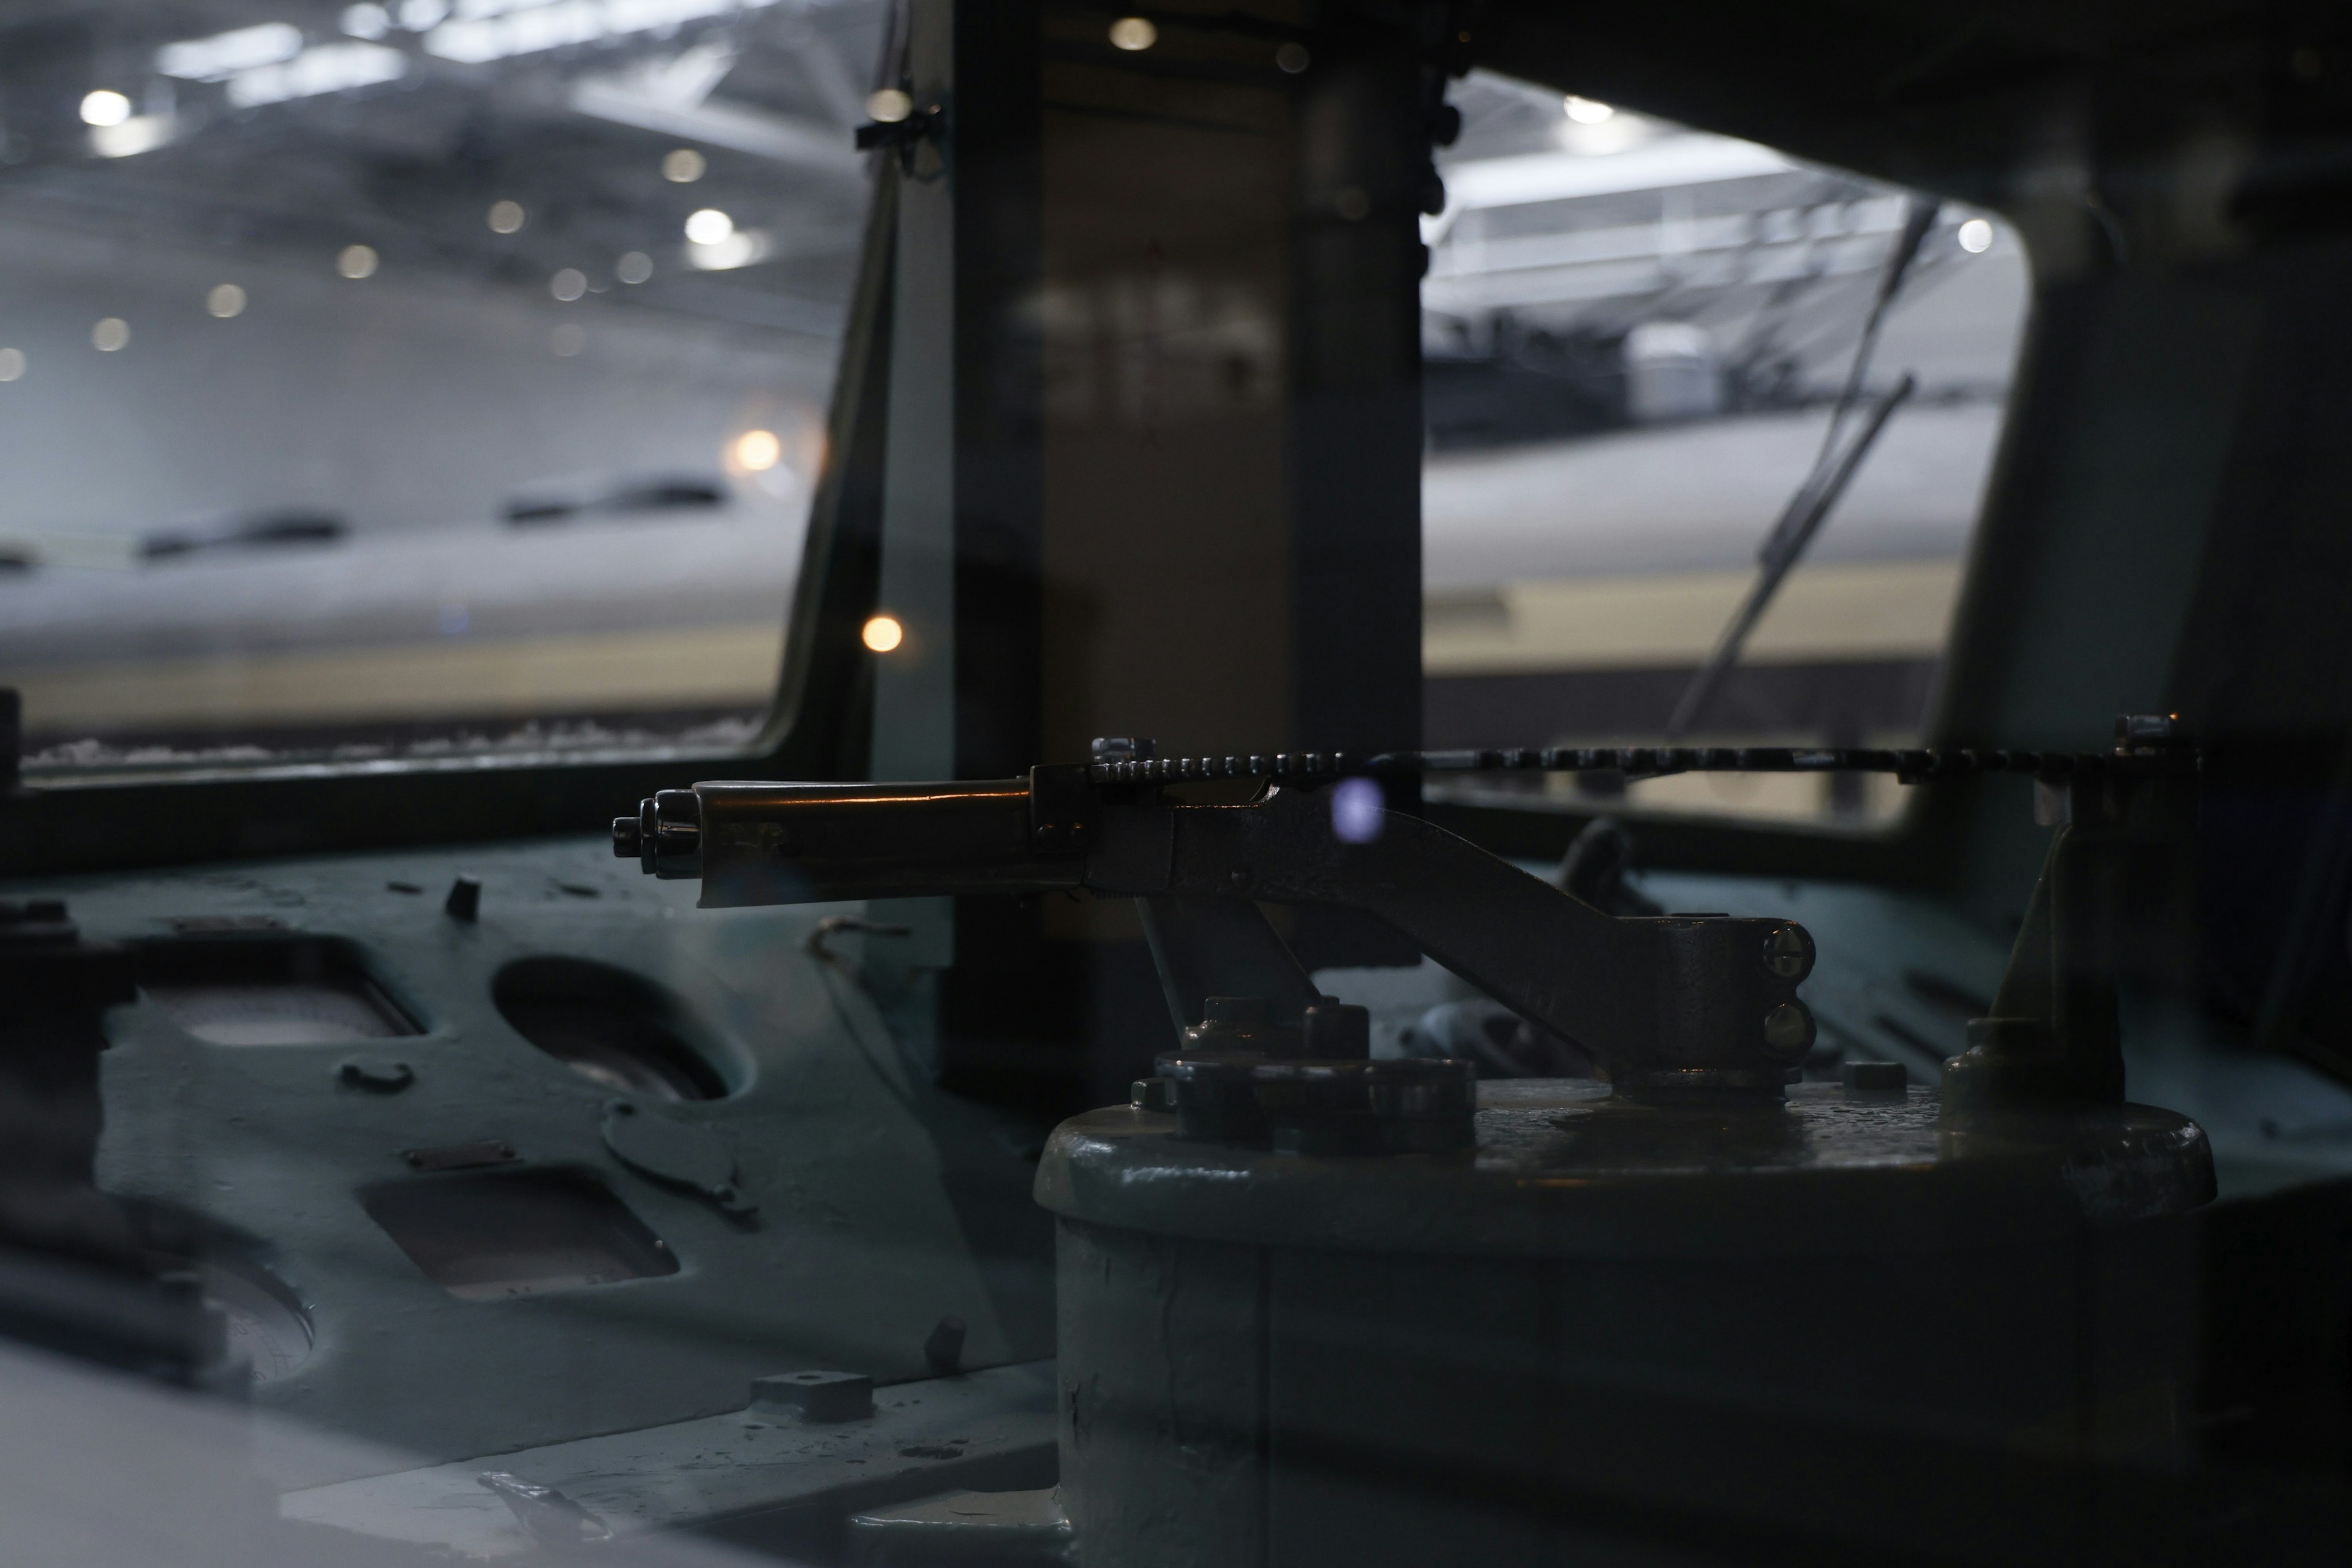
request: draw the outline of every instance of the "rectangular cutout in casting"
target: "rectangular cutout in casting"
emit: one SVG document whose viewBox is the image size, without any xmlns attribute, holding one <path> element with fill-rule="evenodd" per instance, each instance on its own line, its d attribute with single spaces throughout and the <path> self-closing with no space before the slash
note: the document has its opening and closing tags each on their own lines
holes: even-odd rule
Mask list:
<svg viewBox="0 0 2352 1568">
<path fill-rule="evenodd" d="M 679 1265 L 664 1242 L 600 1182 L 583 1171 L 524 1170 L 379 1183 L 358 1193 L 365 1210 L 428 1278 L 462 1300 L 497 1300 L 673 1274 Z"/>
<path fill-rule="evenodd" d="M 335 1044 L 416 1035 L 420 1030 L 370 976 L 352 944 L 335 939 L 239 935 L 148 942 L 139 950 L 139 979 L 145 994 L 191 1035 L 215 1044 L 233 1046 Z"/>
</svg>

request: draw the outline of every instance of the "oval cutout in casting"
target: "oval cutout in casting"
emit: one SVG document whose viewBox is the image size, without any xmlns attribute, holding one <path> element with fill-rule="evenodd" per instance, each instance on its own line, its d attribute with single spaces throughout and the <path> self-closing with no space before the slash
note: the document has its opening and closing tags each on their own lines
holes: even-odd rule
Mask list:
<svg viewBox="0 0 2352 1568">
<path fill-rule="evenodd" d="M 493 1001 L 505 1019 L 530 1043 L 603 1087 L 646 1098 L 673 1101 L 719 1099 L 732 1087 L 710 1057 L 689 1042 L 693 1031 L 679 1005 L 664 990 L 637 975 L 607 964 L 571 958 L 541 957 L 514 961 L 499 972 L 493 982 Z"/>
</svg>

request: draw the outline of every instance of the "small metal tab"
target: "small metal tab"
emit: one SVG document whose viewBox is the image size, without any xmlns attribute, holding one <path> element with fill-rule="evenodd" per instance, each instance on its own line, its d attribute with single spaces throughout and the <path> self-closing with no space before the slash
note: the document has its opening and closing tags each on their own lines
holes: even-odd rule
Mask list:
<svg viewBox="0 0 2352 1568">
<path fill-rule="evenodd" d="M 1853 1094 L 1904 1094 L 1907 1091 L 1908 1074 L 1905 1067 L 1898 1062 L 1851 1060 L 1841 1064 L 1841 1081 L 1844 1089 Z"/>
<path fill-rule="evenodd" d="M 511 1163 L 520 1158 L 513 1144 L 498 1140 L 402 1151 L 401 1158 L 415 1170 L 432 1172 L 465 1169 Z"/>
<path fill-rule="evenodd" d="M 865 1374 L 835 1371 L 812 1370 L 764 1376 L 751 1382 L 749 1407 L 753 1413 L 788 1416 L 813 1423 L 838 1423 L 872 1417 L 875 1411 L 872 1377 Z"/>
</svg>

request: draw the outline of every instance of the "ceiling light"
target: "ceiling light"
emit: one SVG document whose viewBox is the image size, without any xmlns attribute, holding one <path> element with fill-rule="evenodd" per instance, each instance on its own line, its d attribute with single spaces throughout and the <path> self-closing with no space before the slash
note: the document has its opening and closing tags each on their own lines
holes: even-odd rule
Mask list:
<svg viewBox="0 0 2352 1568">
<path fill-rule="evenodd" d="M 746 471 L 755 473 L 765 472 L 776 467 L 782 456 L 782 445 L 776 433 L 764 429 L 753 429 L 740 435 L 731 447 L 736 463 Z"/>
<path fill-rule="evenodd" d="M 362 279 L 372 276 L 379 267 L 379 255 L 373 248 L 362 243 L 344 247 L 338 255 L 336 266 L 340 275 L 350 279 Z"/>
<path fill-rule="evenodd" d="M 392 26 L 391 15 L 383 5 L 372 3 L 363 3 L 348 5 L 341 15 L 340 28 L 347 35 L 367 40 L 378 40 L 386 36 Z"/>
<path fill-rule="evenodd" d="M 135 115 L 115 125 L 93 125 L 89 133 L 92 150 L 102 158 L 121 158 L 142 154 L 171 142 L 178 123 L 173 116 L 167 114 Z"/>
<path fill-rule="evenodd" d="M 717 246 L 722 244 L 734 235 L 737 227 L 729 214 L 715 208 L 704 208 L 692 213 L 684 223 L 684 233 L 689 242 L 701 246 Z"/>
<path fill-rule="evenodd" d="M 80 101 L 79 112 L 84 122 L 94 127 L 109 127 L 121 125 L 131 116 L 131 102 L 126 95 L 115 90 L 100 89 L 89 91 Z"/>
<path fill-rule="evenodd" d="M 665 178 L 673 183 L 692 183 L 702 178 L 707 170 L 707 160 L 701 153 L 690 148 L 678 148 L 666 154 L 662 163 L 662 172 Z"/>
<path fill-rule="evenodd" d="M 906 630 L 898 619 L 888 615 L 877 614 L 866 620 L 861 630 L 861 640 L 866 647 L 876 653 L 889 653 L 902 645 Z"/>
<path fill-rule="evenodd" d="M 447 16 L 450 7 L 446 0 L 401 0 L 396 15 L 401 26 L 412 31 L 424 32 L 436 26 Z"/>
<path fill-rule="evenodd" d="M 614 264 L 614 276 L 620 282 L 629 285 L 642 284 L 650 279 L 654 270 L 653 261 L 646 252 L 631 251 L 619 258 Z"/>
<path fill-rule="evenodd" d="M 91 334 L 92 344 L 99 352 L 111 353 L 126 348 L 131 340 L 131 331 L 127 322 L 121 318 L 108 317 L 95 323 Z"/>
<path fill-rule="evenodd" d="M 697 270 L 711 271 L 739 268 L 766 259 L 772 250 L 772 239 L 764 231 L 736 229 L 723 240 L 711 244 L 689 243 L 685 248 L 685 258 L 689 267 Z"/>
<path fill-rule="evenodd" d="M 26 357 L 22 350 L 13 347 L 0 348 L 0 382 L 15 382 L 24 375 L 27 365 Z"/>
<path fill-rule="evenodd" d="M 1136 52 L 1149 49 L 1157 42 L 1157 27 L 1148 19 L 1138 16 L 1128 16 L 1113 22 L 1108 30 L 1108 38 L 1113 47 L 1124 51 Z"/>
<path fill-rule="evenodd" d="M 247 303 L 247 291 L 236 283 L 222 283 L 211 289 L 206 298 L 206 308 L 209 314 L 218 319 L 231 319 L 242 313 Z"/>
<path fill-rule="evenodd" d="M 495 203 L 487 210 L 486 222 L 491 230 L 501 235 L 509 235 L 518 232 L 524 225 L 526 218 L 525 209 L 518 203 L 509 199 L 503 199 Z"/>
<path fill-rule="evenodd" d="M 568 302 L 575 301 L 582 298 L 587 290 L 588 281 L 585 273 L 577 268 L 565 268 L 555 273 L 551 280 L 550 290 L 553 298 L 560 301 Z"/>
<path fill-rule="evenodd" d="M 627 34 L 670 29 L 709 17 L 767 8 L 779 0 L 466 0 L 461 16 L 430 26 L 423 44 L 426 53 L 458 63 L 478 64 L 554 48 L 588 44 Z M 429 4 L 446 10 L 440 0 L 404 0 L 400 16 L 406 26 L 411 7 Z"/>
<path fill-rule="evenodd" d="M 1983 218 L 1970 218 L 1958 225 L 1956 237 L 1960 248 L 1971 254 L 1980 254 L 1988 250 L 1993 242 L 1994 231 L 1990 222 Z"/>
<path fill-rule="evenodd" d="M 407 71 L 407 58 L 400 50 L 380 44 L 350 41 L 326 44 L 304 50 L 283 63 L 261 66 L 238 72 L 228 79 L 226 97 L 231 107 L 243 109 L 352 89 L 398 79 Z"/>
<path fill-rule="evenodd" d="M 1573 95 L 1564 98 L 1563 107 L 1566 117 L 1575 123 L 1590 125 L 1602 123 L 1612 118 L 1618 112 L 1612 105 Z"/>
<path fill-rule="evenodd" d="M 303 38 L 300 29 L 286 22 L 271 22 L 165 45 L 155 55 L 155 68 L 161 74 L 189 80 L 219 81 L 242 71 L 287 60 L 302 51 Z"/>
</svg>

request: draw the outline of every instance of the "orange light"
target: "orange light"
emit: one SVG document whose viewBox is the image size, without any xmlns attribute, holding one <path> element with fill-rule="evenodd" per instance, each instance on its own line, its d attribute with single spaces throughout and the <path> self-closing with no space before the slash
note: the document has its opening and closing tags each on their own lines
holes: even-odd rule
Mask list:
<svg viewBox="0 0 2352 1568">
<path fill-rule="evenodd" d="M 905 634 L 903 625 L 892 616 L 877 614 L 865 623 L 861 631 L 861 640 L 867 648 L 877 653 L 889 653 L 902 645 Z"/>
</svg>

